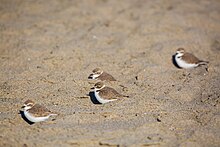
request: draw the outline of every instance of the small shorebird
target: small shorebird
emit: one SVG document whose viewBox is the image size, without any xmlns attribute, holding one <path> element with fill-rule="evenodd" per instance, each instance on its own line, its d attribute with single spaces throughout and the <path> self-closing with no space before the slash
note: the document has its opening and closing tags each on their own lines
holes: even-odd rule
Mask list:
<svg viewBox="0 0 220 147">
<path fill-rule="evenodd" d="M 209 63 L 208 61 L 204 61 L 197 58 L 197 57 L 190 53 L 186 52 L 184 48 L 178 48 L 175 55 L 175 61 L 180 68 L 184 68 L 186 69 L 193 68 L 197 67 L 201 65 L 205 65 Z"/>
<path fill-rule="evenodd" d="M 49 110 L 45 107 L 41 105 L 37 104 L 31 100 L 26 100 L 28 101 L 25 101 L 23 106 L 21 107 L 25 117 L 31 122 L 32 122 L 32 123 L 45 121 L 51 116 L 58 115 L 54 113 Z"/>
<path fill-rule="evenodd" d="M 95 97 L 99 103 L 103 104 L 106 103 L 117 100 L 119 98 L 125 97 L 129 97 L 130 96 L 123 95 L 119 93 L 114 89 L 110 87 L 106 87 L 103 82 L 97 82 L 94 86 L 94 93 Z"/>
<path fill-rule="evenodd" d="M 89 78 L 92 79 L 98 79 L 102 81 L 116 81 L 116 79 L 111 75 L 105 72 L 99 68 L 95 68 L 92 72 L 93 73 L 89 75 Z"/>
</svg>

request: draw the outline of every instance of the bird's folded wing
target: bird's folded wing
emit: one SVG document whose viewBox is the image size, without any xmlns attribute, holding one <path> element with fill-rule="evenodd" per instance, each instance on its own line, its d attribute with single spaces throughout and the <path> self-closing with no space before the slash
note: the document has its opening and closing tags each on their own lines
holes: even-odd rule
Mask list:
<svg viewBox="0 0 220 147">
<path fill-rule="evenodd" d="M 45 107 L 38 104 L 35 104 L 29 111 L 30 113 L 36 117 L 43 117 L 47 116 L 52 113 L 52 112 Z"/>
</svg>

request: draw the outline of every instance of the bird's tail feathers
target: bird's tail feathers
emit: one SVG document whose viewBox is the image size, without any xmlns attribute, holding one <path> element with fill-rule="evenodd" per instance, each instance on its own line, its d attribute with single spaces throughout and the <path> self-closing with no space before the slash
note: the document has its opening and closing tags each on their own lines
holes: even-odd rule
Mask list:
<svg viewBox="0 0 220 147">
<path fill-rule="evenodd" d="M 53 113 L 51 114 L 49 115 L 51 116 L 57 116 L 58 114 Z"/>
<path fill-rule="evenodd" d="M 210 62 L 208 61 L 201 61 L 200 60 L 199 65 L 206 65 Z"/>
</svg>

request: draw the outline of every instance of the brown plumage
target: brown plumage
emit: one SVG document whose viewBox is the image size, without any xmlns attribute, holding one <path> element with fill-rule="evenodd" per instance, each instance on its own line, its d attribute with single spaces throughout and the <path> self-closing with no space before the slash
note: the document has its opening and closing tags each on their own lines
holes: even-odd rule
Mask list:
<svg viewBox="0 0 220 147">
<path fill-rule="evenodd" d="M 115 99 L 123 97 L 129 97 L 124 95 L 123 95 L 119 93 L 114 89 L 110 87 L 106 87 L 102 88 L 99 92 L 99 95 L 104 99 L 109 99 L 107 100 L 111 99 Z"/>
<path fill-rule="evenodd" d="M 27 104 L 31 105 L 34 105 L 36 103 L 33 101 L 28 99 L 28 101 L 27 99 L 24 103 L 24 105 L 29 105 Z"/>
<path fill-rule="evenodd" d="M 37 104 L 35 104 L 32 108 L 27 111 L 33 115 L 33 116 L 38 117 L 42 117 L 47 116 L 53 113 L 54 112 L 52 112 L 45 107 L 41 105 Z"/>
<path fill-rule="evenodd" d="M 111 75 L 105 72 L 103 72 L 99 77 L 98 75 L 98 79 L 100 79 L 102 81 L 116 81 L 116 79 Z"/>
<path fill-rule="evenodd" d="M 182 57 L 182 58 L 185 62 L 193 64 L 193 63 L 198 64 L 202 62 L 206 62 L 208 61 L 203 61 L 197 58 L 197 57 L 190 53 L 186 52 L 185 52 L 183 56 Z"/>
</svg>

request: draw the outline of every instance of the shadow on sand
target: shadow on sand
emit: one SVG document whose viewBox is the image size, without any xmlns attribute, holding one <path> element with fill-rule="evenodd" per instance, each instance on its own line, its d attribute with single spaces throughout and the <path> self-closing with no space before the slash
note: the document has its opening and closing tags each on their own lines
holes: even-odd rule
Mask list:
<svg viewBox="0 0 220 147">
<path fill-rule="evenodd" d="M 179 67 L 175 60 L 175 55 L 176 55 L 175 53 L 172 57 L 172 62 L 174 65 L 176 67 L 180 69 L 182 67 Z"/>
<path fill-rule="evenodd" d="M 28 124 L 33 125 L 35 123 L 30 121 L 25 117 L 25 116 L 23 111 L 19 111 L 19 113 L 21 116 Z"/>
<path fill-rule="evenodd" d="M 94 92 L 89 92 L 90 100 L 91 100 L 93 104 L 102 104 L 98 102 L 94 94 Z"/>
</svg>

